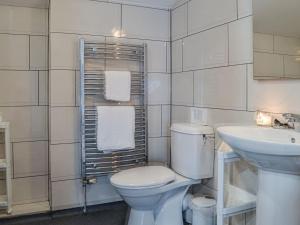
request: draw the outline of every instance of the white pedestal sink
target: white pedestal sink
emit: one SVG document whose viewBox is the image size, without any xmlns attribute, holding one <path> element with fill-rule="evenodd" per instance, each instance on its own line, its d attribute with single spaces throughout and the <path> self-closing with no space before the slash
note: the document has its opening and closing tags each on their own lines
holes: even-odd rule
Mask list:
<svg viewBox="0 0 300 225">
<path fill-rule="evenodd" d="M 256 225 L 300 225 L 300 134 L 292 130 L 287 130 L 249 126 L 229 126 L 217 128 L 218 132 L 222 139 L 229 145 L 243 158 L 250 163 L 258 167 L 258 183 L 257 206 L 257 218 Z"/>
</svg>

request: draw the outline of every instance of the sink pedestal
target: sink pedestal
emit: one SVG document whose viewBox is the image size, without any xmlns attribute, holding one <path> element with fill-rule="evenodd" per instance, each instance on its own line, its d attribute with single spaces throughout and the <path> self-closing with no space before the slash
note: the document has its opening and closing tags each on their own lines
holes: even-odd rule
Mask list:
<svg viewBox="0 0 300 225">
<path fill-rule="evenodd" d="M 265 170 L 259 169 L 258 176 L 258 182 L 257 207 L 257 218 L 256 225 L 300 225 L 300 176 L 267 171 Z"/>
</svg>

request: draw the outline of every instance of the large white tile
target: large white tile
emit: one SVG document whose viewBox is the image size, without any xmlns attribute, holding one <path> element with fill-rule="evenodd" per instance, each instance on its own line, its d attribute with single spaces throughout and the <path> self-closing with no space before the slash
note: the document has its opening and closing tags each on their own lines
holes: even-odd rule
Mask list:
<svg viewBox="0 0 300 225">
<path fill-rule="evenodd" d="M 194 101 L 193 96 L 193 72 L 186 72 L 182 73 L 176 73 L 172 74 L 172 103 L 176 105 L 181 105 L 192 106 Z"/>
<path fill-rule="evenodd" d="M 51 144 L 70 143 L 78 142 L 79 141 L 80 133 L 80 127 L 79 108 L 75 107 L 52 107 L 50 113 L 50 119 L 51 131 L 50 138 Z"/>
<path fill-rule="evenodd" d="M 148 39 L 157 40 L 162 40 L 169 41 L 170 35 L 169 30 L 169 20 L 170 16 L 168 11 L 150 8 L 131 6 L 127 5 L 123 5 L 122 10 L 122 27 L 123 31 L 127 37 Z"/>
<path fill-rule="evenodd" d="M 183 59 L 182 52 L 183 45 L 182 40 L 179 40 L 172 42 L 172 72 L 181 72 L 183 71 L 182 62 Z"/>
<path fill-rule="evenodd" d="M 50 69 L 79 69 L 79 54 L 80 56 L 79 47 L 79 40 L 82 38 L 88 41 L 95 41 L 104 42 L 105 38 L 101 36 L 79 35 L 73 34 L 51 33 L 50 36 Z M 103 69 L 104 63 L 100 61 L 100 68 Z"/>
<path fill-rule="evenodd" d="M 81 0 L 52 0 L 50 7 L 50 32 L 61 32 L 70 33 L 85 34 L 104 35 L 108 35 L 112 36 L 114 31 L 120 29 L 121 23 L 121 6 L 118 4 L 114 4 L 102 2 Z"/>
<path fill-rule="evenodd" d="M 251 15 L 252 15 L 252 1 L 254 0 L 238 0 L 238 17 L 240 18 L 245 17 Z"/>
<path fill-rule="evenodd" d="M 300 65 L 299 56 L 284 56 L 284 73 L 285 77 L 294 78 L 300 78 Z"/>
<path fill-rule="evenodd" d="M 169 160 L 169 151 L 170 153 L 169 146 L 170 148 L 169 138 L 165 137 L 162 137 L 158 138 L 149 138 L 149 142 L 148 159 L 149 161 L 162 162 L 168 162 Z"/>
<path fill-rule="evenodd" d="M 162 105 L 162 136 L 170 136 L 170 127 L 171 107 L 170 105 Z"/>
<path fill-rule="evenodd" d="M 239 20 L 236 21 L 229 24 L 229 64 L 231 65 L 247 63 L 252 63 L 253 61 L 253 40 L 252 21 L 252 17 L 246 17 L 246 18 Z"/>
<path fill-rule="evenodd" d="M 147 41 L 147 55 L 148 59 L 147 66 L 148 72 L 167 72 L 167 42 L 155 41 Z"/>
<path fill-rule="evenodd" d="M 38 202 L 48 201 L 48 177 L 46 176 L 38 176 L 36 177 L 32 177 L 13 179 L 12 183 L 13 203 L 14 205 L 22 204 Z"/>
<path fill-rule="evenodd" d="M 31 107 L 27 107 L 0 107 L 0 111 L 2 114 L 4 121 L 9 121 L 11 126 L 11 140 L 14 142 L 28 141 L 41 140 L 48 140 L 48 110 L 46 106 L 35 106 Z"/>
<path fill-rule="evenodd" d="M 28 70 L 29 68 L 29 37 L 25 35 L 18 35 L 0 34 L 0 69 L 9 69 L 24 70 Z"/>
<path fill-rule="evenodd" d="M 225 1 L 221 0 L 212 0 L 208 1 L 204 0 L 194 0 L 188 2 L 188 24 L 189 34 L 194 33 L 219 25 L 224 24 L 230 21 L 237 19 L 237 9 L 236 0 L 229 0 Z"/>
<path fill-rule="evenodd" d="M 190 122 L 191 115 L 191 111 L 192 107 L 180 106 L 178 106 L 172 105 L 172 123 L 177 123 Z"/>
<path fill-rule="evenodd" d="M 300 113 L 300 104 L 298 96 L 300 95 L 300 90 L 299 88 L 300 84 L 300 80 L 279 80 L 257 81 L 252 79 L 253 74 L 251 64 L 248 67 L 249 74 L 248 75 L 248 109 L 254 111 L 258 109 L 278 113 L 284 113 L 289 112 L 296 113 Z"/>
<path fill-rule="evenodd" d="M 254 52 L 254 76 L 257 77 L 282 77 L 284 76 L 284 72 L 283 57 L 282 55 L 273 54 L 257 52 Z"/>
<path fill-rule="evenodd" d="M 188 26 L 187 28 L 188 22 L 188 4 L 186 3 L 181 6 L 173 10 L 172 11 L 172 40 L 177 40 L 175 39 L 181 38 L 187 36 L 188 32 Z"/>
<path fill-rule="evenodd" d="M 15 178 L 22 177 L 30 176 L 47 175 L 48 173 L 48 141 L 39 141 L 37 142 L 27 142 L 13 143 L 13 154 L 14 176 Z"/>
<path fill-rule="evenodd" d="M 291 37 L 276 36 L 275 34 L 274 39 L 274 52 L 276 53 L 292 55 L 300 55 L 300 38 L 289 38 Z"/>
<path fill-rule="evenodd" d="M 48 36 L 30 36 L 30 69 L 33 70 L 47 70 L 48 68 Z"/>
<path fill-rule="evenodd" d="M 34 105 L 38 105 L 38 71 L 0 71 L 1 82 L 0 83 L 0 106 L 17 106 Z"/>
<path fill-rule="evenodd" d="M 254 51 L 262 52 L 266 52 L 273 53 L 274 49 L 274 40 L 273 35 L 267 34 L 258 33 L 254 33 L 253 36 L 254 40 L 253 41 L 253 45 Z"/>
<path fill-rule="evenodd" d="M 54 181 L 80 178 L 81 176 L 81 153 L 80 144 L 60 144 L 58 145 L 51 145 L 50 148 L 50 152 L 51 174 L 51 181 Z"/>
<path fill-rule="evenodd" d="M 105 176 L 103 177 L 99 177 L 97 178 L 97 182 L 96 184 L 87 186 L 87 204 L 90 205 L 101 204 L 113 202 L 122 200 L 120 196 L 117 192 L 115 188 L 111 185 L 109 178 L 110 177 Z"/>
<path fill-rule="evenodd" d="M 157 105 L 153 106 L 148 106 L 148 132 L 149 137 L 160 137 L 162 132 L 162 118 L 161 105 Z"/>
<path fill-rule="evenodd" d="M 222 108 L 227 109 L 246 110 L 246 95 L 247 73 L 246 66 L 233 66 L 213 69 L 203 70 L 195 72 L 195 85 L 194 90 L 195 94 L 195 105 L 198 106 L 203 107 Z"/>
<path fill-rule="evenodd" d="M 50 73 L 50 88 L 51 86 L 50 95 L 50 100 L 51 106 L 75 106 L 75 79 L 76 79 L 75 75 L 75 71 L 69 70 L 51 70 Z"/>
<path fill-rule="evenodd" d="M 0 33 L 28 34 L 47 35 L 48 27 L 48 9 L 42 9 L 23 7 L 18 7 L 6 6 L 0 5 Z"/>
<path fill-rule="evenodd" d="M 228 64 L 228 33 L 227 26 L 222 26 L 217 28 L 213 29 L 194 35 L 188 37 L 184 39 L 183 44 L 183 67 L 184 71 L 189 70 L 193 70 L 212 67 L 225 66 Z"/>
<path fill-rule="evenodd" d="M 49 91 L 48 78 L 48 71 L 39 71 L 39 105 L 48 105 L 48 95 Z"/>
<path fill-rule="evenodd" d="M 170 75 L 168 74 L 155 73 L 152 73 L 148 74 L 148 104 L 169 104 L 170 102 Z"/>
<path fill-rule="evenodd" d="M 81 179 L 77 179 L 75 180 L 69 180 L 54 182 L 51 183 L 52 189 L 51 187 L 52 195 L 52 202 L 51 200 L 53 210 L 59 210 L 71 208 L 74 208 L 82 206 L 83 202 L 83 192 Z"/>
</svg>

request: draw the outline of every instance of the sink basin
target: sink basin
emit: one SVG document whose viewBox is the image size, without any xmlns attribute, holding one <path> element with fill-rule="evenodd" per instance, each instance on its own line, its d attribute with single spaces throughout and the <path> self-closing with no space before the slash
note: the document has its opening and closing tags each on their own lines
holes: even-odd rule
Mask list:
<svg viewBox="0 0 300 225">
<path fill-rule="evenodd" d="M 281 173 L 286 173 L 300 175 L 300 134 L 292 130 L 287 130 L 270 128 L 251 126 L 229 126 L 217 128 L 222 139 L 247 161 L 256 166 L 263 169 Z"/>
<path fill-rule="evenodd" d="M 238 154 L 245 160 L 254 165 L 258 168 L 258 184 L 256 225 L 300 225 L 300 216 L 299 212 L 300 206 L 300 134 L 292 130 L 285 130 L 252 126 L 228 126 L 218 128 L 217 130 L 221 138 Z"/>
</svg>

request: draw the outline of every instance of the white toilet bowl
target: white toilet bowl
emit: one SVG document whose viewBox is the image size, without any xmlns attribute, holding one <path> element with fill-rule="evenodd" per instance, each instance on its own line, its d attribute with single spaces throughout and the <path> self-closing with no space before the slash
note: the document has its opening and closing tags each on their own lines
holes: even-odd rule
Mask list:
<svg viewBox="0 0 300 225">
<path fill-rule="evenodd" d="M 183 225 L 182 210 L 182 201 L 190 185 L 202 182 L 201 181 L 189 179 L 182 176 L 165 167 L 159 166 L 146 166 L 144 167 L 134 168 L 119 173 L 111 177 L 111 183 L 131 208 L 128 225 L 165 225 L 169 224 L 176 225 Z"/>
<path fill-rule="evenodd" d="M 193 184 L 201 183 L 201 179 L 210 178 L 213 176 L 214 144 L 214 137 L 213 128 L 197 124 L 185 124 L 173 124 L 171 131 L 171 160 L 172 170 L 162 166 L 147 166 L 125 170 L 116 174 L 111 177 L 111 183 L 131 208 L 130 217 L 127 225 L 183 225 L 183 215 L 182 217 L 183 200 L 188 189 Z"/>
</svg>

